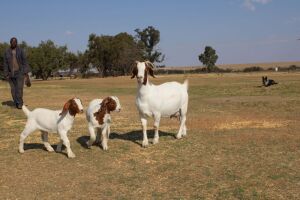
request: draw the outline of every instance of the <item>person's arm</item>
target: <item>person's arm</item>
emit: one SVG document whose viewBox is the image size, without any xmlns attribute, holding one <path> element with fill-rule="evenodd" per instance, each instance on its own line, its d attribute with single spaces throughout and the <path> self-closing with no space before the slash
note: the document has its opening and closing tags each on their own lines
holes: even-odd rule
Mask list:
<svg viewBox="0 0 300 200">
<path fill-rule="evenodd" d="M 9 72 L 8 66 L 9 68 L 8 63 L 8 62 L 6 54 L 7 54 L 5 50 L 4 54 L 3 59 L 4 57 L 3 61 L 4 59 L 3 67 L 4 65 L 3 70 L 5 79 L 6 77 L 7 79 L 9 75 L 8 71 Z"/>
<path fill-rule="evenodd" d="M 26 74 L 30 72 L 31 71 L 27 61 L 26 55 L 23 49 L 21 49 L 22 64 L 23 64 L 24 69 L 23 70 L 24 74 Z"/>
</svg>

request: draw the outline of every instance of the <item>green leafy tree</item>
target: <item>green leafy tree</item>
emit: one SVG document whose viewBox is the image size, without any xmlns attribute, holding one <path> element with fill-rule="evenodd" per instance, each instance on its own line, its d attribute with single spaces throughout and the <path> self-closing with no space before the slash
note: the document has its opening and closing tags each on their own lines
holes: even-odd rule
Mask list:
<svg viewBox="0 0 300 200">
<path fill-rule="evenodd" d="M 90 63 L 88 57 L 88 53 L 86 50 L 84 53 L 78 52 L 78 56 L 77 54 L 78 60 L 78 64 L 79 68 L 78 66 L 79 71 L 84 79 L 85 78 L 86 78 L 87 73 L 90 67 L 89 65 Z"/>
<path fill-rule="evenodd" d="M 104 35 L 98 36 L 92 33 L 89 37 L 88 48 L 87 52 L 88 58 L 92 64 L 98 71 L 101 77 L 119 75 L 124 75 L 130 73 L 130 69 L 134 61 L 140 59 L 142 56 L 142 51 L 138 47 L 138 45 L 133 36 L 132 36 L 127 33 L 120 33 L 115 36 L 110 36 Z"/>
<path fill-rule="evenodd" d="M 106 75 L 106 73 L 107 69 L 111 67 L 111 54 L 112 56 L 111 44 L 112 36 L 107 36 L 101 35 L 103 36 L 98 36 L 94 34 L 89 35 L 88 48 L 88 52 L 87 50 L 89 60 L 98 71 L 101 77 L 107 76 Z"/>
<path fill-rule="evenodd" d="M 211 72 L 215 66 L 215 64 L 218 58 L 218 55 L 217 55 L 215 50 L 211 47 L 210 46 L 206 46 L 205 49 L 204 53 L 200 54 L 199 57 L 200 62 L 202 62 L 207 68 L 208 72 Z"/>
<path fill-rule="evenodd" d="M 66 67 L 67 46 L 59 46 L 55 45 L 53 41 L 49 40 L 45 41 L 43 41 L 37 46 L 39 47 L 33 47 L 28 49 L 28 58 L 30 65 L 32 69 L 32 73 L 38 78 L 42 78 L 43 80 L 47 80 L 49 76 L 50 76 L 55 72 Z"/>
<path fill-rule="evenodd" d="M 74 71 L 74 70 L 79 68 L 79 53 L 77 53 L 77 55 L 71 52 L 67 52 L 65 56 L 65 63 L 67 67 L 69 70 L 69 75 L 71 75 Z"/>
<path fill-rule="evenodd" d="M 3 71 L 4 63 L 4 54 L 6 49 L 9 48 L 9 44 L 7 43 L 0 43 L 0 80 L 3 79 L 4 79 Z"/>
<path fill-rule="evenodd" d="M 165 57 L 162 53 L 155 49 L 155 48 L 160 41 L 160 31 L 151 26 L 149 26 L 143 30 L 137 29 L 134 31 L 137 33 L 136 37 L 140 47 L 143 49 L 143 58 L 150 61 L 154 63 L 155 62 L 159 63 L 163 62 L 163 61 Z"/>
</svg>

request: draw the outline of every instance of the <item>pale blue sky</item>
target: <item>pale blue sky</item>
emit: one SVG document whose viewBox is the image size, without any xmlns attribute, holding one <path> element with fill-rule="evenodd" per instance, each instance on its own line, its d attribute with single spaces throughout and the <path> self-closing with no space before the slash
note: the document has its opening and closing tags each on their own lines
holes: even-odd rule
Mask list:
<svg viewBox="0 0 300 200">
<path fill-rule="evenodd" d="M 300 34 L 300 0 L 181 0 L 113 0 L 107 1 L 97 0 L 53 0 L 49 1 L 35 0 L 1 0 L 0 5 L 0 42 L 8 42 L 12 36 L 16 36 L 19 40 L 23 40 L 35 46 L 42 40 L 50 39 L 60 45 L 66 44 L 71 51 L 85 51 L 89 34 L 94 33 L 98 34 L 113 35 L 123 32 L 127 32 L 133 35 L 136 28 L 143 29 L 150 25 L 160 30 L 161 36 L 159 48 L 166 56 L 164 63 L 168 66 L 183 66 L 200 65 L 198 57 L 206 45 L 210 45 L 217 50 L 219 57 L 218 64 L 247 63 L 282 61 L 300 61 Z"/>
</svg>

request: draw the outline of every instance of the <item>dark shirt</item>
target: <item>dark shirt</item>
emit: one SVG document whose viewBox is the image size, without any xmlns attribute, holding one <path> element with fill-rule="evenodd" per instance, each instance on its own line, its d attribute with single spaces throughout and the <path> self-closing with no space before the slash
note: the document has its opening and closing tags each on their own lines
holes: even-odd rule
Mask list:
<svg viewBox="0 0 300 200">
<path fill-rule="evenodd" d="M 7 77 L 7 76 L 12 77 L 14 76 L 14 71 L 17 71 L 14 69 L 16 69 L 13 63 L 13 53 L 11 48 L 9 48 L 5 51 L 4 56 L 4 76 Z M 27 62 L 26 56 L 24 52 L 21 48 L 18 47 L 15 49 L 16 53 L 16 58 L 17 64 L 19 68 L 18 71 L 19 71 L 24 74 L 25 74 L 31 71 L 29 66 Z"/>
</svg>

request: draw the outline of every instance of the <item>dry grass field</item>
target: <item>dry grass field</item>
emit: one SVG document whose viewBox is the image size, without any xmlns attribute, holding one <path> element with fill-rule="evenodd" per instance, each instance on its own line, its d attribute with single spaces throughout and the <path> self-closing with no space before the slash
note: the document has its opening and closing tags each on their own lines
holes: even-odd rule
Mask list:
<svg viewBox="0 0 300 200">
<path fill-rule="evenodd" d="M 10 94 L 7 83 L 0 81 L 0 199 L 7 199 L 206 199 L 300 199 L 300 73 L 263 73 L 212 74 L 165 76 L 159 76 L 151 81 L 157 84 L 173 80 L 181 82 L 186 78 L 190 80 L 189 95 L 189 107 L 187 124 L 188 136 L 180 140 L 174 139 L 180 124 L 176 119 L 163 119 L 160 128 L 160 143 L 146 148 L 141 147 L 142 138 L 141 127 L 135 105 L 136 81 L 127 77 L 96 79 L 89 79 L 34 81 L 31 88 L 25 88 L 24 100 L 31 110 L 37 107 L 60 109 L 68 99 L 75 96 L 80 97 L 85 107 L 92 99 L 114 95 L 118 96 L 123 107 L 121 112 L 112 114 L 113 123 L 109 143 L 109 150 L 105 152 L 98 145 L 86 150 L 84 143 L 88 138 L 87 126 L 84 113 L 76 116 L 75 123 L 69 134 L 72 150 L 76 155 L 76 159 L 68 159 L 65 153 L 48 153 L 43 147 L 39 131 L 27 137 L 24 154 L 18 154 L 18 139 L 26 121 L 22 111 L 9 106 Z M 269 88 L 261 87 L 261 75 L 266 75 L 280 83 Z M 153 120 L 148 120 L 150 143 L 153 136 Z M 50 137 L 50 143 L 55 147 L 59 137 L 53 133 Z"/>
<path fill-rule="evenodd" d="M 220 68 L 225 69 L 239 70 L 242 70 L 249 67 L 258 66 L 266 70 L 270 68 L 280 67 L 284 67 L 286 68 L 292 65 L 300 66 L 300 61 L 295 61 L 293 62 L 277 62 L 261 63 L 257 63 L 239 64 L 224 64 L 216 65 Z M 204 67 L 202 66 L 187 66 L 183 67 L 167 67 L 163 69 L 175 69 L 186 70 L 190 70 L 195 69 L 199 67 Z"/>
</svg>

